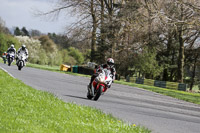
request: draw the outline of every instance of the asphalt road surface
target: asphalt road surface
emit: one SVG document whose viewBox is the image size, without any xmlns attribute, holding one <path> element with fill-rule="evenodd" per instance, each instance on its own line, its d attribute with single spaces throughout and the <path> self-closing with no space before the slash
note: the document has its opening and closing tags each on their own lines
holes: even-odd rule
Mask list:
<svg viewBox="0 0 200 133">
<path fill-rule="evenodd" d="M 169 97 L 142 89 L 123 85 L 116 84 L 114 83 L 110 89 L 96 101 L 88 100 L 86 97 L 87 90 L 86 87 L 90 79 L 86 77 L 80 77 L 61 73 L 53 72 L 31 68 L 26 67 L 21 70 L 23 71 L 18 71 L 17 66 L 14 65 L 9 67 L 1 63 L 0 62 L 0 67 L 7 71 L 16 78 L 22 80 L 26 84 L 36 89 L 46 91 L 53 93 L 61 99 L 66 102 L 71 102 L 82 105 L 91 106 L 101 110 L 107 114 L 111 114 L 116 117 L 128 123 L 132 124 L 141 125 L 146 127 L 150 129 L 154 133 L 200 133 L 200 106 L 198 105 L 186 102 Z"/>
</svg>

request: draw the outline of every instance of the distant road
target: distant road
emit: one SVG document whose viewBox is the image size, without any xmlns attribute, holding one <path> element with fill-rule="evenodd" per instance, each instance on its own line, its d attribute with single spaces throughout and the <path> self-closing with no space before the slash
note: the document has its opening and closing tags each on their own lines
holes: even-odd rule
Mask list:
<svg viewBox="0 0 200 133">
<path fill-rule="evenodd" d="M 7 71 L 16 78 L 22 80 L 26 84 L 31 86 L 36 89 L 50 92 L 54 94 L 66 102 L 72 102 L 78 104 L 95 107 L 101 110 L 106 113 L 110 113 L 114 116 L 127 122 L 131 124 L 141 125 L 146 127 L 150 129 L 154 133 L 200 133 L 200 106 L 190 103 L 179 100 L 166 96 L 145 90 L 139 88 L 116 84 L 113 84 L 111 88 L 97 101 L 92 101 L 87 99 L 86 96 L 87 91 L 86 87 L 90 79 L 85 77 L 80 77 L 71 75 L 48 71 L 25 67 L 22 71 L 18 71 L 17 66 L 13 66 L 9 67 L 1 63 L 0 62 L 0 67 L 4 68 Z"/>
</svg>

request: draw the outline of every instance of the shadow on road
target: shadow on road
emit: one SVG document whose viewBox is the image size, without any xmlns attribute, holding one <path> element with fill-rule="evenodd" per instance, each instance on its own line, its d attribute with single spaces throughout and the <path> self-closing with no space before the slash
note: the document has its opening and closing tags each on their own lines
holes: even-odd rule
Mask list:
<svg viewBox="0 0 200 133">
<path fill-rule="evenodd" d="M 90 100 L 88 98 L 84 97 L 77 96 L 69 95 L 64 95 L 64 96 L 76 98 L 81 99 Z"/>
</svg>

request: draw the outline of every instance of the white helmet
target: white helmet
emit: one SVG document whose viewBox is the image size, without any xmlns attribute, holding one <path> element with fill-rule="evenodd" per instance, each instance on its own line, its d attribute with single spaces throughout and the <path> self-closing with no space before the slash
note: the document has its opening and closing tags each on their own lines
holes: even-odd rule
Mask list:
<svg viewBox="0 0 200 133">
<path fill-rule="evenodd" d="M 107 60 L 107 64 L 111 67 L 114 66 L 114 60 L 112 58 L 108 58 Z"/>
<path fill-rule="evenodd" d="M 15 45 L 11 44 L 11 48 L 14 48 L 14 46 Z"/>
<path fill-rule="evenodd" d="M 26 45 L 23 44 L 22 47 L 23 51 L 26 47 Z"/>
</svg>

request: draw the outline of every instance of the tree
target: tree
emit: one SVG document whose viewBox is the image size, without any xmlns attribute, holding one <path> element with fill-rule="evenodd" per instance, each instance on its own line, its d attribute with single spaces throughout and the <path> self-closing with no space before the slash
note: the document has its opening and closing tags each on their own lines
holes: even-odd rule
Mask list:
<svg viewBox="0 0 200 133">
<path fill-rule="evenodd" d="M 52 53 L 57 50 L 56 44 L 46 35 L 43 35 L 39 37 L 39 41 L 41 41 L 41 45 L 46 52 L 46 53 L 50 53 L 48 52 Z"/>
<path fill-rule="evenodd" d="M 14 31 L 14 35 L 18 36 L 22 35 L 21 30 L 20 31 L 19 27 L 16 27 Z"/>
<path fill-rule="evenodd" d="M 157 54 L 155 50 L 156 49 L 150 49 L 146 46 L 140 54 L 138 55 L 137 60 L 136 67 L 143 75 L 143 77 L 154 79 L 155 77 L 159 76 L 163 69 L 163 67 L 161 66 L 159 66 L 158 61 L 156 59 L 156 54 Z"/>
<path fill-rule="evenodd" d="M 175 1 L 171 0 L 173 1 L 165 1 L 160 5 L 162 5 L 160 10 L 159 8 L 156 14 L 161 17 L 162 20 L 165 19 L 165 24 L 169 24 L 173 26 L 175 30 L 175 38 L 179 44 L 179 51 L 178 60 L 177 67 L 178 65 L 177 72 L 177 80 L 182 83 L 183 83 L 184 75 L 184 71 L 185 61 L 184 63 L 185 56 L 184 54 L 185 48 L 184 44 L 185 46 L 186 40 L 194 36 L 191 36 L 187 33 L 193 32 L 199 24 L 198 18 L 197 14 L 199 14 L 199 9 L 197 5 L 198 5 L 198 2 L 196 0 L 190 1 L 177 0 Z"/>
<path fill-rule="evenodd" d="M 0 17 L 0 33 L 10 34 L 10 33 L 9 29 L 5 26 L 5 24 L 4 20 Z"/>
<path fill-rule="evenodd" d="M 37 36 L 41 36 L 42 34 L 39 30 L 35 30 L 33 28 L 30 32 L 30 35 L 33 37 Z"/>
<path fill-rule="evenodd" d="M 68 49 L 69 53 L 68 54 L 74 58 L 77 62 L 77 64 L 82 64 L 84 62 L 84 58 L 82 54 L 79 50 L 72 47 L 71 47 Z"/>
<path fill-rule="evenodd" d="M 27 31 L 25 27 L 24 26 L 21 30 L 21 34 L 24 36 L 30 36 L 28 31 Z"/>
<path fill-rule="evenodd" d="M 136 68 L 142 72 L 147 77 L 152 77 L 161 79 L 167 81 L 176 81 L 183 82 L 185 77 L 184 74 L 184 67 L 187 65 L 193 66 L 195 62 L 186 62 L 186 53 L 185 49 L 186 45 L 192 45 L 195 37 L 197 40 L 200 27 L 199 17 L 200 11 L 198 0 L 174 0 L 165 1 L 157 0 L 138 0 L 134 1 L 126 0 L 81 0 L 83 1 L 75 0 L 65 0 L 60 3 L 60 6 L 47 13 L 42 13 L 45 15 L 53 13 L 57 14 L 65 9 L 72 13 L 80 18 L 69 28 L 70 32 L 67 33 L 68 40 L 66 43 L 66 47 L 72 46 L 78 48 L 81 52 L 89 50 L 90 48 L 91 54 L 90 60 L 99 63 L 104 62 L 107 57 L 113 57 L 115 61 L 120 74 L 126 75 Z M 154 65 L 147 66 L 144 62 L 153 63 Z M 137 64 L 144 64 L 148 70 L 148 71 L 142 66 Z M 146 58 L 153 62 L 144 61 Z M 154 68 L 158 69 L 157 74 Z M 194 53 L 190 56 L 195 57 Z M 138 60 L 135 56 L 142 59 Z M 54 39 L 54 35 L 50 35 Z"/>
</svg>

